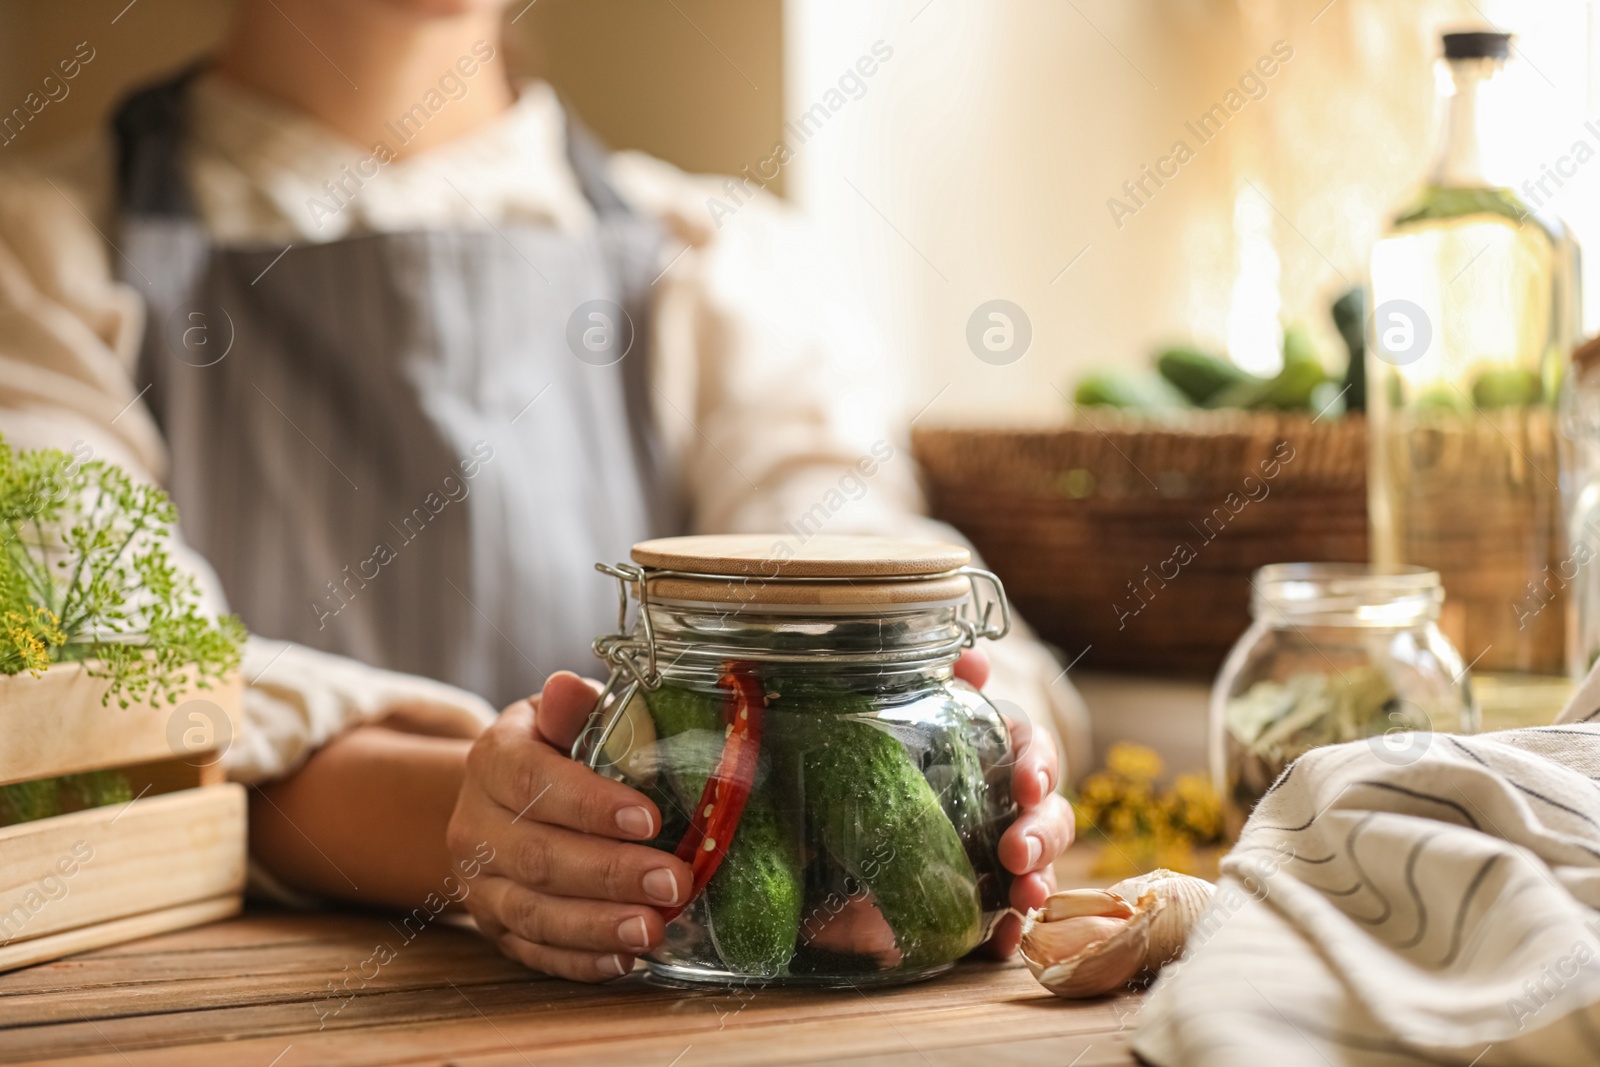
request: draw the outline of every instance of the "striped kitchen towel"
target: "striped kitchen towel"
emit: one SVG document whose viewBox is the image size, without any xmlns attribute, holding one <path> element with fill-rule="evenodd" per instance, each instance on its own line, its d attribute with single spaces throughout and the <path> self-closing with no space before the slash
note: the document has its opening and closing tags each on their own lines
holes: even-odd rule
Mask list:
<svg viewBox="0 0 1600 1067">
<path fill-rule="evenodd" d="M 1600 743 L 1600 676 L 1592 672 L 1556 725 L 1468 737 L 1422 733 L 1321 748 L 1297 760 L 1257 807 L 1222 866 L 1218 893 L 1192 934 L 1185 958 L 1165 970 L 1142 1006 L 1133 1049 L 1156 1067 L 1218 1067 L 1434 1064 L 1468 1066 L 1600 1064 Z"/>
</svg>

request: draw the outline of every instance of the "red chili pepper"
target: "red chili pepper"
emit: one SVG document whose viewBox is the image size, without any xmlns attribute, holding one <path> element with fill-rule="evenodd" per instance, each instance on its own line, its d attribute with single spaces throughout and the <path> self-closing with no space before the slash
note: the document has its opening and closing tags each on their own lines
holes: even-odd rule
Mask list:
<svg viewBox="0 0 1600 1067">
<path fill-rule="evenodd" d="M 691 816 L 691 826 L 679 843 L 674 853 L 691 867 L 693 887 L 682 905 L 663 910 L 663 917 L 670 922 L 694 900 L 710 881 L 726 855 L 752 789 L 758 764 L 765 698 L 762 684 L 747 665 L 728 662 L 718 684 L 729 693 L 724 707 L 727 732 L 724 748 Z"/>
</svg>

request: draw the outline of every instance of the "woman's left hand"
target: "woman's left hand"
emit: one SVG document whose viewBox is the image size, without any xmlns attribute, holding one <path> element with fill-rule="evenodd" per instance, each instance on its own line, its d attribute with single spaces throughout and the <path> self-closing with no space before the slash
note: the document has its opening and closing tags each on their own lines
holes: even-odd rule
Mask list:
<svg viewBox="0 0 1600 1067">
<path fill-rule="evenodd" d="M 1042 906 L 1046 897 L 1057 889 L 1052 863 L 1074 839 L 1075 821 L 1069 802 L 1057 792 L 1059 763 L 1055 740 L 1049 731 L 1035 727 L 1026 718 L 1006 717 L 1015 758 L 1011 784 L 1012 795 L 1021 811 L 1002 837 L 998 852 L 1003 866 L 1015 876 L 1010 891 L 1010 905 L 1019 912 Z M 1020 919 L 1008 914 L 1002 918 L 982 950 L 1000 958 L 1009 957 L 1016 949 L 1020 935 Z M 988 658 L 981 652 L 968 649 L 954 667 L 956 676 L 979 689 L 985 684 L 990 672 Z"/>
</svg>

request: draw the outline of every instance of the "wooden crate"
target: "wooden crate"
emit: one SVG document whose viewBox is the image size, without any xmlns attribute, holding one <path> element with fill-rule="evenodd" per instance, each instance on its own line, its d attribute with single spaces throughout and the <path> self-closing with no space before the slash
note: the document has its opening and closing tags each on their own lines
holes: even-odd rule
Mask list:
<svg viewBox="0 0 1600 1067">
<path fill-rule="evenodd" d="M 244 788 L 223 781 L 219 751 L 242 727 L 242 681 L 237 677 L 208 689 L 190 689 L 174 704 L 101 705 L 105 682 L 88 676 L 81 664 L 60 664 L 36 678 L 26 675 L 0 678 L 0 785 L 95 770 L 119 769 L 128 777 L 135 800 L 0 827 L 0 970 L 210 921 L 240 910 L 246 862 L 246 805 Z"/>
<path fill-rule="evenodd" d="M 1209 678 L 1249 622 L 1250 576 L 1260 566 L 1277 562 L 1366 561 L 1366 427 L 1362 418 L 1314 421 L 1306 415 L 1206 412 L 1158 423 L 1095 410 L 1088 420 L 1052 430 L 917 429 L 913 451 L 926 472 L 933 514 L 962 530 L 1005 583 L 1010 600 L 1033 626 L 1082 666 Z M 1234 511 L 1226 503 L 1253 495 L 1260 496 Z M 1185 546 L 1193 558 L 1180 564 L 1179 546 Z"/>
</svg>

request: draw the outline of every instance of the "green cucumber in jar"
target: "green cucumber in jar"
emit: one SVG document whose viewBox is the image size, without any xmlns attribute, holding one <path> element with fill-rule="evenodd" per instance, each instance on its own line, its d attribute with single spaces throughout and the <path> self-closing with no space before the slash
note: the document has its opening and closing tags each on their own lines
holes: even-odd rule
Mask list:
<svg viewBox="0 0 1600 1067">
<path fill-rule="evenodd" d="M 735 973 L 770 977 L 781 973 L 793 955 L 800 922 L 803 888 L 801 864 L 797 844 L 782 822 L 771 795 L 769 775 L 756 781 L 726 855 L 705 890 L 712 940 L 724 964 Z M 725 731 L 719 697 L 668 685 L 646 695 L 676 797 L 686 811 L 697 804 L 719 755 Z"/>
<path fill-rule="evenodd" d="M 803 714 L 807 738 L 800 759 L 806 814 L 812 836 L 845 871 L 868 888 L 880 913 L 893 931 L 903 967 L 929 966 L 957 959 L 978 946 L 983 936 L 982 908 L 975 874 L 961 837 L 941 806 L 939 797 L 898 739 L 872 721 L 873 701 L 857 694 L 838 692 L 830 696 L 809 692 L 802 701 L 820 700 L 822 715 Z"/>
<path fill-rule="evenodd" d="M 784 825 L 764 784 L 753 792 L 746 805 L 727 855 L 705 890 L 711 917 L 711 936 L 721 959 L 737 973 L 771 977 L 780 974 L 793 956 L 800 923 L 803 893 L 801 866 L 795 841 Z"/>
<path fill-rule="evenodd" d="M 934 735 L 924 774 L 963 841 L 976 876 L 984 914 L 1007 909 L 1013 876 L 998 859 L 999 841 L 1016 816 L 1017 809 L 1010 795 L 1009 780 L 1013 758 L 1003 723 L 993 726 L 973 719 L 961 702 L 951 701 L 939 717 L 940 728 Z M 984 753 L 988 754 L 992 770 L 986 774 Z"/>
</svg>

